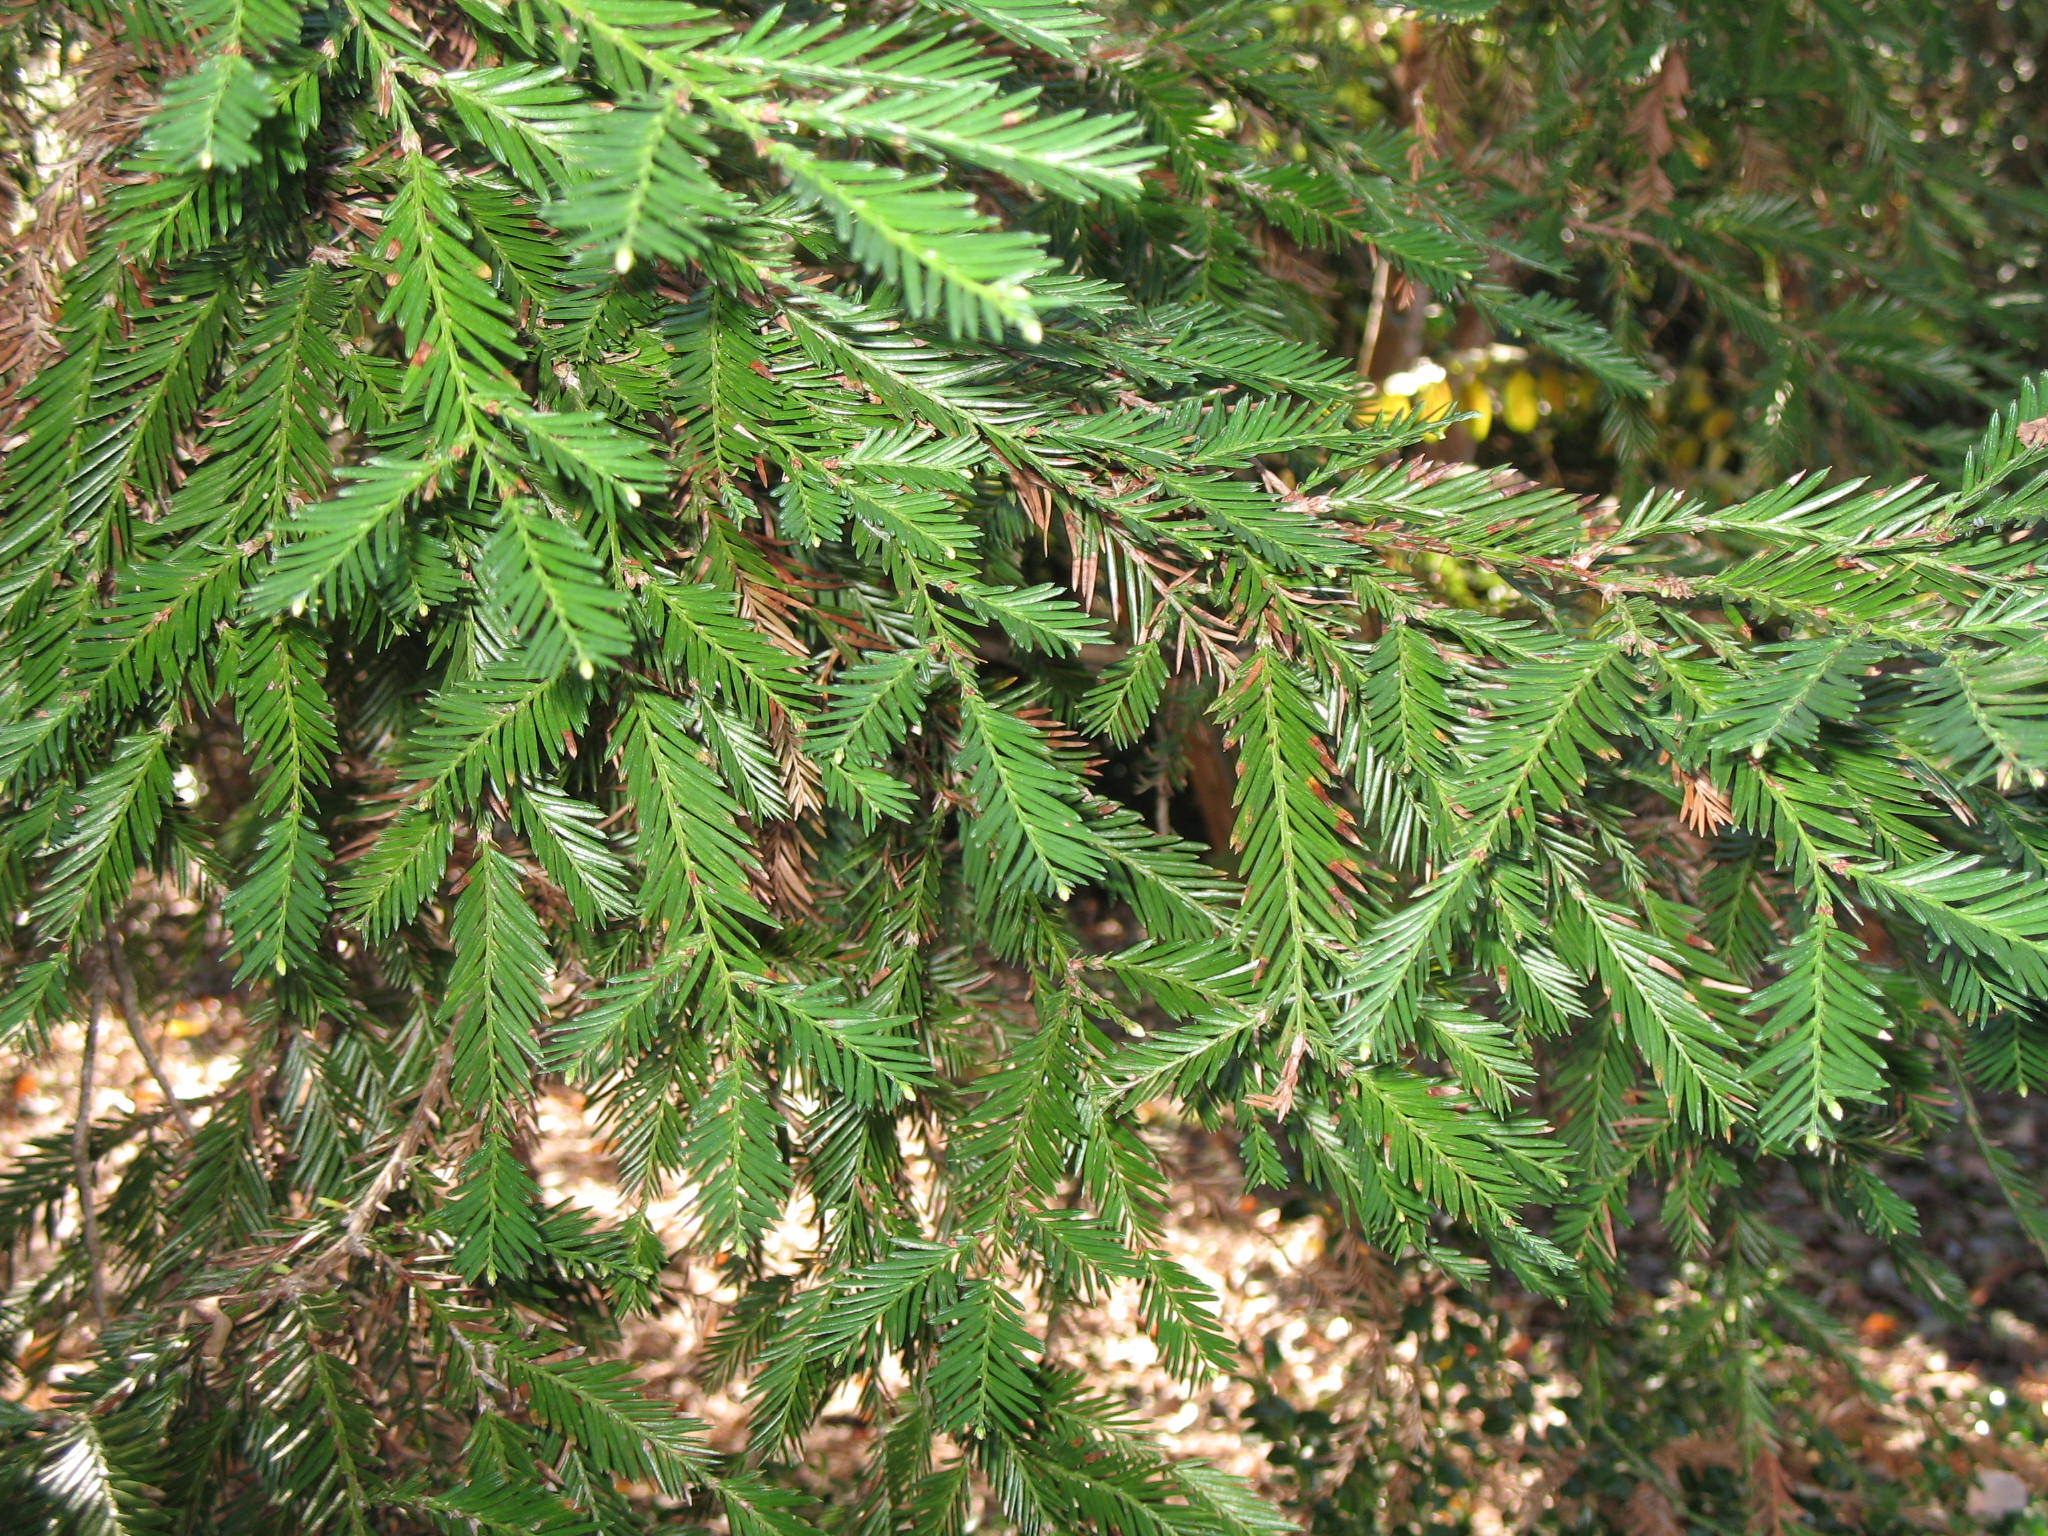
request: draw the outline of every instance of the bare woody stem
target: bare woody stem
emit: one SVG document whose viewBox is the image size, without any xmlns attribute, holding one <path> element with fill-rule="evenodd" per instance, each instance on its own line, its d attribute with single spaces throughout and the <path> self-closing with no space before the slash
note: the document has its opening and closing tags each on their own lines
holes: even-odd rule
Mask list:
<svg viewBox="0 0 2048 1536">
<path fill-rule="evenodd" d="M 455 1032 L 451 1030 L 440 1048 L 407 1125 L 369 1189 L 353 1204 L 339 1246 L 346 1252 L 361 1253 L 364 1240 L 383 1203 L 396 1188 L 408 1163 L 416 1156 L 434 1121 L 451 1074 Z"/>
<path fill-rule="evenodd" d="M 86 1253 L 90 1297 L 98 1330 L 104 1333 L 108 1318 L 103 1255 L 98 1224 L 95 1161 L 90 1147 L 97 1048 L 104 982 L 92 986 L 80 1062 L 77 1112 L 73 1127 L 72 1144 L 73 1173 L 80 1207 L 80 1234 Z"/>
<path fill-rule="evenodd" d="M 196 1136 L 196 1127 L 185 1106 L 176 1093 L 160 1057 L 144 1028 L 134 976 L 125 952 L 125 930 L 118 929 L 109 936 L 106 946 L 109 967 L 115 981 L 118 1010 L 128 1031 L 162 1095 L 168 1109 L 188 1142 Z"/>
</svg>

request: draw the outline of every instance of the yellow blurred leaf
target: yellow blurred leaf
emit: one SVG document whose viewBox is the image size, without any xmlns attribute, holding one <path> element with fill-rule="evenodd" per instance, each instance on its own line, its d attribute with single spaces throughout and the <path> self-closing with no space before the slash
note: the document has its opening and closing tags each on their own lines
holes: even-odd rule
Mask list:
<svg viewBox="0 0 2048 1536">
<path fill-rule="evenodd" d="M 1410 397 L 1404 394 L 1384 394 L 1363 401 L 1354 412 L 1353 421 L 1359 425 L 1367 425 L 1381 418 L 1400 415 L 1409 411 L 1413 403 Z"/>
<path fill-rule="evenodd" d="M 1439 379 L 1424 386 L 1417 400 L 1418 411 L 1426 418 L 1434 419 L 1447 415 L 1452 411 L 1455 403 L 1453 394 L 1447 381 Z M 1431 440 L 1438 440 L 1444 434 L 1440 431 L 1432 435 Z"/>
<path fill-rule="evenodd" d="M 1466 385 L 1459 399 L 1460 408 L 1475 418 L 1466 424 L 1474 440 L 1483 442 L 1490 432 L 1493 415 L 1492 396 L 1484 383 L 1475 378 Z"/>
<path fill-rule="evenodd" d="M 1524 434 L 1534 430 L 1540 418 L 1541 402 L 1535 378 L 1526 370 L 1518 369 L 1509 374 L 1503 386 L 1503 420 L 1512 432 Z"/>
</svg>

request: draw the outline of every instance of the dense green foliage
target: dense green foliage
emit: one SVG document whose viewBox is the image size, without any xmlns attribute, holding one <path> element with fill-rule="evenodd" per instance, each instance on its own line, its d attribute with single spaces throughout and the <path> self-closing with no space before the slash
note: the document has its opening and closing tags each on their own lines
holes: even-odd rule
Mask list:
<svg viewBox="0 0 2048 1536">
<path fill-rule="evenodd" d="M 1150 1102 L 1235 1137 L 1251 1184 L 1313 1189 L 1377 1245 L 1480 1284 L 1491 1268 L 1600 1318 L 1625 1288 L 1615 1236 L 1633 1190 L 1659 1187 L 1669 1243 L 1713 1264 L 1748 1465 L 1776 1454 L 1743 1340 L 1809 1316 L 1757 1192 L 1788 1166 L 1935 1294 L 1955 1290 L 1882 1168 L 1979 1090 L 2048 1084 L 2048 579 L 2048 393 L 2019 383 L 1970 238 L 2019 219 L 1998 175 L 1923 198 L 1963 153 L 1876 132 L 1835 196 L 1920 198 L 1882 236 L 1735 197 L 1677 140 L 1631 160 L 1584 79 L 1665 80 L 1674 36 L 1718 93 L 1790 99 L 1871 70 L 1870 124 L 1892 96 L 1965 87 L 1804 21 L 1746 94 L 1714 30 L 1572 35 L 1540 8 L 1457 33 L 1502 72 L 1521 171 L 1490 184 L 1382 114 L 1263 8 L 1212 4 L 1098 16 L 1065 0 L 976 0 L 743 14 L 652 0 L 131 4 L 6 13 L 32 232 L 71 209 L 79 259 L 22 254 L 62 297 L 41 334 L 10 333 L 18 408 L 0 541 L 0 879 L 16 921 L 0 1038 L 33 1054 L 124 986 L 127 905 L 146 876 L 193 891 L 182 953 L 225 949 L 248 1028 L 228 1087 L 40 1143 L 0 1183 L 0 1242 L 37 1251 L 89 1190 L 71 1240 L 7 1299 L 20 1370 L 48 1368 L 33 1340 L 92 1329 L 97 1353 L 48 1409 L 0 1417 L 0 1478 L 34 1530 L 627 1533 L 719 1518 L 737 1535 L 957 1531 L 973 1501 L 1020 1531 L 1243 1533 L 1291 1528 L 1230 1479 L 1163 1457 L 1097 1383 L 1045 1359 L 1047 1311 L 1129 1286 L 1172 1369 L 1195 1381 L 1239 1365 L 1163 1232 L 1162 1177 L 1137 1115 Z M 1836 449 L 1940 464 L 1957 420 L 1976 424 L 1946 480 L 1879 485 L 1810 474 L 1717 500 L 1659 491 L 1594 501 L 1503 473 L 1414 457 L 1435 424 L 1359 410 L 1356 315 L 1316 297 L 1351 262 L 1571 368 L 1602 401 L 1611 453 L 1647 474 L 1668 373 L 1642 311 L 1665 304 L 1742 415 L 1751 480 Z M 751 1402 L 751 1454 L 728 1462 L 603 1352 L 616 1321 L 661 1304 L 664 1234 L 544 1200 L 526 1153 L 545 1079 L 592 1095 L 630 1202 L 687 1190 L 690 1244 L 742 1284 L 712 1352 Z M 1147 797 L 1214 726 L 1235 762 L 1233 847 L 1204 849 Z M 861 1484 L 805 1505 L 782 1476 L 830 1403 L 876 1428 Z M 1645 188 L 1637 239 L 1577 203 L 1596 175 Z M 1985 1155 L 2037 1240 L 2048 1228 L 2021 1169 L 1987 1140 Z M 1071 918 L 1114 903 L 1142 936 L 1103 950 Z M 1785 299 L 1786 264 L 1826 277 Z"/>
<path fill-rule="evenodd" d="M 1668 384 L 1647 401 L 1619 395 L 1595 413 L 1626 481 L 1688 479 L 1719 501 L 1820 463 L 1895 473 L 1928 461 L 1958 461 L 1988 415 L 2040 360 L 2048 333 L 2042 228 L 2048 217 L 2048 94 L 2034 78 L 2048 30 L 2038 6 L 1874 0 L 1853 5 L 1789 3 L 1490 7 L 1480 25 L 1401 36 L 1401 120 L 1415 122 L 1447 169 L 1478 190 L 1478 214 L 1526 262 L 1509 280 L 1578 301 L 1631 353 L 1654 355 Z M 1388 40 L 1359 15 L 1342 22 L 1309 5 L 1290 8 L 1289 46 L 1319 64 L 1346 101 L 1386 92 Z M 1617 465 L 1581 464 L 1588 489 L 1610 490 Z M 1724 464 L 1699 463 L 1701 421 Z M 1519 462 L 1535 469 L 1538 445 L 1520 443 Z"/>
</svg>

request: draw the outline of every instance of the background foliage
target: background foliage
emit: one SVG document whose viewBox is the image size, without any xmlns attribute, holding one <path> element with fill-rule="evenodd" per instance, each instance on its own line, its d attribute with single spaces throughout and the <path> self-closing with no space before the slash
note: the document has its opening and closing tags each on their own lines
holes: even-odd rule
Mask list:
<svg viewBox="0 0 2048 1536">
<path fill-rule="evenodd" d="M 1158 1119 L 1228 1135 L 1248 1184 L 1312 1202 L 1439 1291 L 1409 1331 L 1465 1347 L 1486 1395 L 1500 1286 L 1551 1299 L 1580 1389 L 1560 1431 L 1614 1487 L 1558 1489 L 1557 1521 L 1604 1515 L 1881 1529 L 1883 1477 L 1818 1485 L 1784 1352 L 1847 1367 L 1785 1197 L 1865 1231 L 1934 1307 L 1971 1304 L 1894 1181 L 1899 1160 L 1961 1134 L 2031 1241 L 2048 1242 L 2033 1171 L 1990 1133 L 1984 1098 L 2048 1083 L 2048 591 L 2038 566 L 2048 470 L 2041 350 L 2038 15 L 1969 4 L 1088 8 L 1052 0 L 738 11 L 645 0 L 57 6 L 4 13 L 13 228 L 0 359 L 10 420 L 0 543 L 0 876 L 14 920 L 1 1031 L 13 1051 L 76 1050 L 83 1105 L 116 1022 L 157 1066 L 145 999 L 223 981 L 247 1018 L 229 1081 L 38 1141 L 0 1182 L 19 1401 L 0 1420 L 0 1475 L 33 1528 L 91 1531 L 949 1531 L 1257 1532 L 1293 1527 L 1232 1478 L 1173 1456 L 1049 1342 L 1063 1309 L 1128 1293 L 1168 1367 L 1191 1382 L 1254 1370 L 1167 1239 Z M 683 1254 L 715 1257 L 738 1290 L 703 1367 L 747 1389 L 749 1447 L 725 1458 L 607 1351 Z M 536 1094 L 557 1081 L 591 1096 L 629 1203 L 685 1192 L 680 1229 L 544 1199 L 532 1165 Z M 1397 1528 L 1450 1483 L 1390 1456 L 1301 1489 L 1329 1529 Z M 792 1492 L 808 1434 L 831 1413 L 871 1428 L 869 1463 L 822 1502 Z M 1682 1264 L 1695 1303 L 1674 1336 L 1649 1325 L 1628 1263 L 1643 1244 Z M 1322 1427 L 1276 1401 L 1255 1426 L 1312 1471 Z M 1692 1414 L 1734 1424 L 1725 1454 L 1681 1466 Z M 166 881 L 188 896 L 144 941 L 130 914 Z M 1674 1371 L 1690 1388 L 1660 1420 L 1631 1405 Z"/>
</svg>

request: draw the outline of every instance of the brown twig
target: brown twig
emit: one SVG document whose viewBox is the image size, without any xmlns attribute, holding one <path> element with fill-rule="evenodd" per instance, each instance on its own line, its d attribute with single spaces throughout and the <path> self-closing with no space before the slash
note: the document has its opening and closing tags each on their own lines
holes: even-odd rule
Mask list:
<svg viewBox="0 0 2048 1536">
<path fill-rule="evenodd" d="M 80 1061 L 78 1107 L 72 1138 L 73 1173 L 80 1205 L 80 1230 L 87 1257 L 90 1296 L 99 1332 L 104 1333 L 108 1318 L 103 1258 L 97 1218 L 95 1165 L 91 1149 L 92 1102 L 103 989 L 103 983 L 92 986 Z"/>
<path fill-rule="evenodd" d="M 1377 381 L 1374 366 L 1388 305 L 1392 265 L 1383 255 L 1375 263 L 1370 292 L 1370 303 L 1357 356 L 1356 373 L 1360 378 Z"/>
<path fill-rule="evenodd" d="M 1688 272 L 1694 269 L 1676 250 L 1665 241 L 1646 232 L 1620 225 L 1592 220 L 1575 219 L 1567 222 L 1574 232 L 1598 238 L 1606 238 L 1643 246 L 1657 252 L 1675 267 Z"/>
<path fill-rule="evenodd" d="M 406 1166 L 416 1154 L 437 1111 L 451 1074 L 455 1035 L 452 1029 L 440 1048 L 407 1126 L 367 1192 L 352 1205 L 339 1247 L 346 1252 L 360 1255 L 365 1249 L 364 1239 L 385 1199 L 395 1190 Z"/>
<path fill-rule="evenodd" d="M 117 1005 L 125 1026 L 162 1094 L 169 1111 L 188 1142 L 196 1138 L 196 1127 L 185 1106 L 176 1093 L 160 1057 L 143 1026 L 134 976 L 125 953 L 125 935 L 118 930 L 109 936 L 106 947 L 109 966 L 116 984 Z"/>
<path fill-rule="evenodd" d="M 340 1235 L 330 1244 L 262 1289 L 235 1299 L 250 1303 L 244 1317 L 282 1298 L 302 1295 L 350 1258 L 374 1255 L 365 1239 L 383 1203 L 395 1191 L 407 1164 L 417 1154 L 442 1099 L 452 1070 L 454 1036 L 452 1030 L 441 1046 L 406 1127 L 368 1189 L 350 1207 Z M 281 1268 L 292 1255 L 311 1245 L 316 1229 L 309 1229 L 272 1261 Z"/>
</svg>

